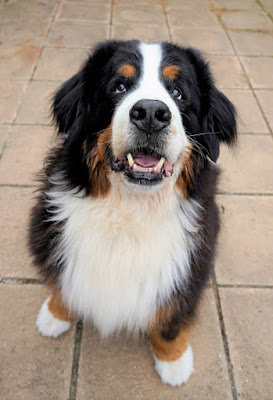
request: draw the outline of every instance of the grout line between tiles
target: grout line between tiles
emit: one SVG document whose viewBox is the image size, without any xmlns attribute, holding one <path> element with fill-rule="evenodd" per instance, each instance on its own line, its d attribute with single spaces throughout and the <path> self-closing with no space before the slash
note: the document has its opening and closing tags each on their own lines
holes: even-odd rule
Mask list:
<svg viewBox="0 0 273 400">
<path fill-rule="evenodd" d="M 162 0 L 162 2 L 160 2 L 162 6 L 164 15 L 165 17 L 166 24 L 169 36 L 170 41 L 174 41 L 173 40 L 171 32 L 168 18 L 168 14 L 166 8 L 166 0 Z"/>
<path fill-rule="evenodd" d="M 219 322 L 221 330 L 221 334 L 225 353 L 228 371 L 231 388 L 231 389 L 233 400 L 237 400 L 237 393 L 234 376 L 233 373 L 233 366 L 231 360 L 228 342 L 224 321 L 220 299 L 217 283 L 216 278 L 215 270 L 214 268 L 212 275 L 212 279 L 213 283 L 212 286 L 215 298 L 217 309 Z"/>
<path fill-rule="evenodd" d="M 32 278 L 16 278 L 4 277 L 0 277 L 0 284 L 20 284 L 24 285 L 29 284 L 36 284 L 40 285 L 44 283 L 44 280 L 40 279 Z"/>
<path fill-rule="evenodd" d="M 217 190 L 216 195 L 236 196 L 247 196 L 258 197 L 262 196 L 271 197 L 273 196 L 273 193 L 257 193 L 239 192 L 231 192 L 218 191 Z"/>
<path fill-rule="evenodd" d="M 81 349 L 82 339 L 83 324 L 82 321 L 78 321 L 77 323 L 75 337 L 74 345 L 73 358 L 72 368 L 71 373 L 70 388 L 68 400 L 76 400 L 77 394 L 77 388 L 79 372 L 79 365 Z"/>
<path fill-rule="evenodd" d="M 233 289 L 241 289 L 239 288 L 246 289 L 273 289 L 273 285 L 252 284 L 217 284 L 218 289 L 219 288 L 228 289 L 232 288 Z"/>
</svg>

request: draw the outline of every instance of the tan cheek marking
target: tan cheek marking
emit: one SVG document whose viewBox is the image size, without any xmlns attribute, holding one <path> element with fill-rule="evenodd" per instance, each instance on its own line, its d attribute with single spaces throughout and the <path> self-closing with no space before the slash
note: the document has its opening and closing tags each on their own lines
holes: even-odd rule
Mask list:
<svg viewBox="0 0 273 400">
<path fill-rule="evenodd" d="M 171 66 L 165 66 L 162 71 L 163 76 L 167 79 L 172 80 L 177 78 L 180 70 L 180 67 L 173 65 L 169 65 Z"/>
<path fill-rule="evenodd" d="M 57 292 L 52 295 L 51 296 L 48 303 L 48 308 L 54 317 L 60 320 L 72 322 L 75 320 L 75 316 L 70 313 L 65 305 L 62 300 L 61 296 L 59 292 Z"/>
<path fill-rule="evenodd" d="M 188 339 L 191 334 L 192 330 L 192 326 L 187 326 L 181 331 L 175 339 L 171 341 L 167 341 L 162 338 L 159 330 L 152 332 L 151 337 L 151 342 L 154 354 L 159 360 L 164 361 L 174 361 L 181 357 L 183 353 L 187 350 L 188 346 Z"/>
<path fill-rule="evenodd" d="M 192 146 L 190 143 L 189 146 L 185 149 L 185 153 L 183 158 L 182 161 L 183 169 L 181 173 L 179 175 L 176 182 L 176 186 L 182 193 L 185 198 L 187 198 L 188 194 L 188 188 L 191 186 L 193 178 L 193 167 L 191 158 Z"/>
<path fill-rule="evenodd" d="M 108 178 L 109 171 L 106 167 L 107 159 L 107 145 L 111 144 L 112 136 L 112 121 L 107 129 L 100 133 L 97 142 L 94 147 L 87 162 L 88 162 L 90 174 L 91 192 L 92 196 L 97 197 L 104 198 L 108 193 L 110 189 L 110 182 Z"/>
<path fill-rule="evenodd" d="M 135 75 L 136 71 L 135 67 L 131 65 L 127 64 L 120 67 L 119 71 L 124 78 L 129 78 Z"/>
</svg>

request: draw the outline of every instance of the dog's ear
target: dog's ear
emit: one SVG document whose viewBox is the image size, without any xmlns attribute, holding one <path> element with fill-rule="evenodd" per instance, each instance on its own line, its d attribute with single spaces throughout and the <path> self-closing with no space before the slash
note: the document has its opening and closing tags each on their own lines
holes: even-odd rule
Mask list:
<svg viewBox="0 0 273 400">
<path fill-rule="evenodd" d="M 83 78 L 83 72 L 82 70 L 67 81 L 59 88 L 54 97 L 53 103 L 52 110 L 53 117 L 57 126 L 59 134 L 68 134 L 67 140 L 71 142 L 75 139 L 76 135 L 81 131 L 85 116 L 86 111 L 85 106 L 83 100 L 83 85 L 84 87 Z"/>
<path fill-rule="evenodd" d="M 237 136 L 237 128 L 236 119 L 237 115 L 235 107 L 233 105 L 224 94 L 219 91 L 216 87 L 208 64 L 204 59 L 200 52 L 191 48 L 186 49 L 186 50 L 190 60 L 193 65 L 196 72 L 197 79 L 199 86 L 200 103 L 199 122 L 201 131 L 198 140 L 206 150 L 208 155 L 212 161 L 216 162 L 219 155 L 220 142 L 224 142 L 229 145 L 235 143 Z"/>
</svg>

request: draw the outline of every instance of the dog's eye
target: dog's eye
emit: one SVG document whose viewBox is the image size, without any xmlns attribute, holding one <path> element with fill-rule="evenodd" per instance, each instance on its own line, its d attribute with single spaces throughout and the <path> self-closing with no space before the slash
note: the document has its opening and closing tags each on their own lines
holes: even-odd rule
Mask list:
<svg viewBox="0 0 273 400">
<path fill-rule="evenodd" d="M 172 97 L 178 100 L 182 99 L 182 94 L 180 90 L 181 89 L 175 88 L 172 92 Z"/>
<path fill-rule="evenodd" d="M 116 93 L 125 93 L 127 90 L 124 84 L 120 83 L 117 87 L 116 89 Z"/>
</svg>

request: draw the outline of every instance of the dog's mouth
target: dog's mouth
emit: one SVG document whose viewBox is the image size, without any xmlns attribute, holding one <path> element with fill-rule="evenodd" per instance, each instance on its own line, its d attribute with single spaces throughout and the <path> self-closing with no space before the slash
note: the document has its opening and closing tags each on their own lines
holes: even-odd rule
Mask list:
<svg viewBox="0 0 273 400">
<path fill-rule="evenodd" d="M 144 151 L 132 152 L 127 153 L 124 159 L 117 159 L 112 160 L 112 170 L 116 172 L 124 172 L 125 175 L 130 182 L 143 185 L 151 185 L 156 184 L 162 181 L 163 177 L 170 177 L 173 172 L 173 167 L 171 163 L 167 162 L 165 158 L 159 154 L 155 153 L 151 153 Z"/>
</svg>

